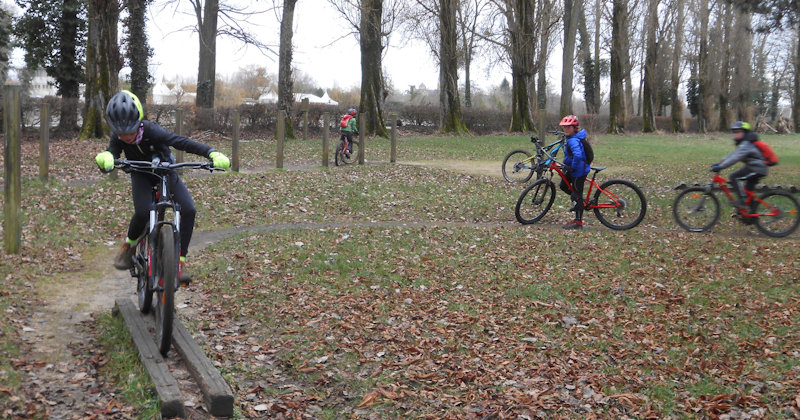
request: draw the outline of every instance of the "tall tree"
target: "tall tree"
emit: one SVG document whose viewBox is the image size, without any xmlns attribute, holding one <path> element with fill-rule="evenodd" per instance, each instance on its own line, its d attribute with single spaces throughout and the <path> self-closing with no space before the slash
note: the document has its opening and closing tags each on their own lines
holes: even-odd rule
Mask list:
<svg viewBox="0 0 800 420">
<path fill-rule="evenodd" d="M 126 7 L 128 11 L 128 15 L 125 27 L 127 32 L 126 47 L 126 59 L 131 69 L 131 90 L 144 104 L 152 82 L 152 77 L 149 71 L 149 62 L 152 55 L 152 50 L 149 46 L 146 31 L 147 15 L 146 11 L 151 0 L 126 0 Z"/>
<path fill-rule="evenodd" d="M 700 132 L 705 133 L 708 129 L 710 109 L 711 87 L 709 57 L 709 50 L 708 30 L 710 10 L 709 9 L 709 0 L 699 0 L 699 7 L 697 19 L 700 21 L 699 36 L 699 45 L 697 73 L 697 95 L 696 104 L 698 128 Z"/>
<path fill-rule="evenodd" d="M 732 27 L 734 13 L 733 6 L 729 3 L 725 3 L 723 18 L 718 21 L 721 32 L 721 37 L 719 45 L 722 50 L 719 65 L 719 77 L 718 97 L 719 119 L 718 131 L 727 131 L 730 125 L 729 112 L 730 79 L 732 50 L 733 46 L 731 45 Z"/>
<path fill-rule="evenodd" d="M 581 9 L 578 16 L 578 32 L 580 41 L 578 45 L 579 57 L 579 62 L 582 68 L 582 73 L 583 79 L 582 83 L 584 87 L 584 101 L 586 105 L 586 112 L 590 114 L 597 114 L 597 108 L 594 101 L 594 92 L 595 88 L 594 83 L 594 72 L 597 71 L 592 55 L 591 47 L 592 43 L 586 23 L 585 2 L 581 2 Z"/>
<path fill-rule="evenodd" d="M 440 126 L 442 132 L 464 133 L 468 131 L 462 120 L 462 115 L 458 89 L 458 53 L 457 46 L 458 30 L 456 20 L 456 15 L 458 7 L 458 0 L 439 0 L 440 43 L 439 54 L 440 71 L 439 76 L 440 104 Z"/>
<path fill-rule="evenodd" d="M 388 138 L 388 132 L 384 123 L 384 110 L 385 100 L 388 95 L 385 88 L 385 81 L 383 76 L 382 61 L 383 46 L 382 41 L 382 28 L 383 6 L 382 0 L 362 0 L 359 30 L 360 37 L 361 67 L 362 78 L 361 85 L 360 112 L 366 117 L 365 126 L 366 134 L 373 134 Z"/>
<path fill-rule="evenodd" d="M 26 11 L 14 24 L 14 32 L 25 52 L 25 62 L 29 69 L 43 68 L 54 79 L 58 95 L 62 98 L 59 116 L 59 130 L 73 130 L 77 128 L 78 115 L 79 85 L 84 81 L 83 62 L 84 53 L 83 42 L 86 35 L 86 22 L 84 18 L 85 4 L 83 0 L 63 0 L 54 2 L 45 0 L 17 0 L 17 4 Z"/>
<path fill-rule="evenodd" d="M 485 7 L 489 4 L 487 0 L 460 0 L 457 15 L 457 20 L 460 36 L 460 48 L 463 52 L 465 77 L 464 100 L 464 107 L 472 107 L 471 70 L 471 66 L 477 45 L 480 39 L 477 32 L 479 19 Z"/>
<path fill-rule="evenodd" d="M 560 114 L 563 115 L 573 114 L 572 93 L 573 95 L 573 70 L 578 20 L 578 16 L 581 12 L 583 8 L 583 0 L 564 0 L 564 37 L 562 63 L 561 97 L 560 108 Z"/>
<path fill-rule="evenodd" d="M 278 109 L 286 112 L 285 131 L 287 137 L 291 138 L 295 138 L 292 120 L 292 105 L 294 101 L 293 90 L 292 65 L 292 57 L 293 21 L 295 6 L 298 0 L 283 0 L 283 8 L 280 29 L 279 62 L 278 89 Z"/>
<path fill-rule="evenodd" d="M 656 62 L 658 55 L 658 42 L 657 38 L 658 16 L 658 10 L 659 0 L 649 0 L 648 4 L 647 25 L 647 34 L 646 57 L 644 65 L 644 82 L 642 99 L 643 103 L 642 113 L 643 119 L 642 132 L 652 132 L 656 130 L 656 123 L 655 119 L 656 111 L 656 92 L 658 88 L 656 81 Z"/>
<path fill-rule="evenodd" d="M 103 117 L 107 102 L 116 91 L 118 86 L 118 75 L 121 64 L 118 37 L 119 4 L 117 0 L 88 0 L 88 32 L 86 58 L 86 79 L 84 117 L 80 138 L 101 138 L 105 134 Z"/>
<path fill-rule="evenodd" d="M 732 43 L 735 47 L 731 53 L 733 74 L 730 93 L 735 120 L 753 121 L 754 117 L 751 110 L 753 93 L 755 89 L 756 82 L 753 78 L 753 30 L 751 22 L 751 13 L 736 6 L 734 13 L 734 25 L 736 29 L 731 36 Z"/>
<path fill-rule="evenodd" d="M 682 103 L 679 97 L 678 92 L 680 84 L 681 53 L 683 46 L 683 37 L 685 17 L 685 10 L 684 6 L 685 0 L 674 0 L 674 6 L 677 13 L 677 22 L 673 28 L 674 32 L 674 42 L 671 66 L 671 81 L 670 85 L 671 99 L 671 106 L 672 132 L 683 132 L 683 110 Z"/>
<path fill-rule="evenodd" d="M 11 14 L 5 9 L 4 5 L 0 5 L 0 86 L 4 85 L 6 80 L 9 63 L 9 55 L 12 45 L 11 41 L 12 27 L 12 23 Z M 0 98 L 2 98 L 2 93 L 0 93 Z"/>
<path fill-rule="evenodd" d="M 609 104 L 609 123 L 608 132 L 616 134 L 624 132 L 626 116 L 626 111 L 624 87 L 624 62 L 626 55 L 623 49 L 627 42 L 624 38 L 628 37 L 626 32 L 627 0 L 613 0 L 612 9 L 612 32 L 611 63 L 610 70 L 611 80 Z"/>
</svg>

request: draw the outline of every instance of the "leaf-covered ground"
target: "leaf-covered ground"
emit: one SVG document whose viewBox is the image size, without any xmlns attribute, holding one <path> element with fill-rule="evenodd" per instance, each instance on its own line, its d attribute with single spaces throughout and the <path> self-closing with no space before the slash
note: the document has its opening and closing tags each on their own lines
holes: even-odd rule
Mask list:
<svg viewBox="0 0 800 420">
<path fill-rule="evenodd" d="M 440 138 L 403 138 L 398 148 L 400 161 L 448 160 L 497 162 L 497 172 L 483 176 L 419 167 L 380 164 L 324 170 L 317 168 L 319 141 L 293 141 L 287 149 L 287 168 L 303 170 L 262 171 L 274 161 L 274 141 L 253 139 L 243 144 L 243 174 L 186 175 L 198 209 L 197 231 L 274 230 L 268 233 L 241 235 L 190 255 L 190 264 L 200 281 L 190 290 L 181 290 L 189 325 L 204 337 L 201 344 L 221 365 L 236 392 L 238 416 L 385 417 L 478 417 L 490 414 L 509 417 L 662 417 L 671 416 L 790 417 L 798 415 L 800 389 L 798 365 L 798 234 L 783 240 L 769 239 L 727 217 L 729 207 L 711 234 L 695 235 L 682 232 L 671 218 L 672 187 L 681 182 L 708 182 L 707 167 L 733 148 L 727 136 L 700 138 L 664 136 L 601 137 L 595 140 L 596 163 L 610 166 L 599 178 L 626 177 L 641 185 L 648 197 L 648 214 L 642 225 L 629 232 L 611 232 L 588 214 L 586 231 L 566 234 L 557 227 L 570 218 L 563 195 L 540 225 L 524 227 L 514 223 L 513 208 L 521 187 L 499 179 L 499 162 L 508 151 L 530 145 L 524 137 Z M 41 286 L 61 274 L 93 272 L 90 256 L 119 242 L 131 213 L 128 180 L 108 181 L 93 167 L 93 156 L 106 142 L 53 141 L 50 184 L 38 183 L 37 144 L 28 141 L 23 148 L 23 251 L 0 259 L 0 383 L 0 417 L 53 417 L 54 403 L 66 388 L 91 390 L 92 398 L 76 404 L 65 416 L 129 417 L 136 414 L 115 388 L 127 386 L 105 369 L 112 354 L 94 353 L 85 345 L 73 349 L 75 364 L 55 367 L 54 377 L 64 376 L 64 388 L 38 380 L 37 373 L 51 368 L 31 358 L 26 327 L 41 301 Z M 781 164 L 772 169 L 767 184 L 800 185 L 800 149 L 796 137 L 770 137 L 768 141 L 780 152 Z M 388 161 L 388 140 L 375 140 L 367 145 L 367 160 Z M 215 135 L 202 139 L 227 153 L 231 145 Z M 109 327 L 91 324 L 85 330 L 90 337 Z"/>
</svg>

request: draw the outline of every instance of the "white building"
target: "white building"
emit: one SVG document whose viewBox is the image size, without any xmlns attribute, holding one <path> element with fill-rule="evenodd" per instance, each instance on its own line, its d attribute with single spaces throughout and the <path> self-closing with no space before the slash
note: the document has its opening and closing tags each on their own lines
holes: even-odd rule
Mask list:
<svg viewBox="0 0 800 420">
<path fill-rule="evenodd" d="M 176 84 L 173 88 L 170 89 L 163 80 L 162 80 L 153 86 L 152 90 L 153 104 L 162 105 L 184 103 L 193 103 L 196 97 L 196 93 L 185 92 L 181 86 Z"/>
<path fill-rule="evenodd" d="M 330 98 L 326 90 L 321 98 L 313 94 L 303 93 L 295 93 L 294 98 L 295 102 L 301 102 L 307 98 L 311 104 L 320 104 L 336 106 L 338 102 Z M 272 91 L 268 91 L 259 96 L 258 101 L 260 103 L 278 103 L 278 95 Z"/>
<path fill-rule="evenodd" d="M 55 85 L 55 79 L 49 77 L 44 69 L 37 69 L 34 74 L 31 80 L 30 90 L 29 93 L 32 98 L 43 98 L 49 96 L 56 96 L 57 92 Z"/>
</svg>

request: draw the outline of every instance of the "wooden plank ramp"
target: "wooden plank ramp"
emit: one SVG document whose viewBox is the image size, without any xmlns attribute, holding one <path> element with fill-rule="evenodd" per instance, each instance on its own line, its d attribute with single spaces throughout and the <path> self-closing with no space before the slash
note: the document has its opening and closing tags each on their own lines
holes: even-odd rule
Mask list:
<svg viewBox="0 0 800 420">
<path fill-rule="evenodd" d="M 115 301 L 114 313 L 122 315 L 126 326 L 138 351 L 140 360 L 147 370 L 155 386 L 156 392 L 161 402 L 161 417 L 185 417 L 186 413 L 177 382 L 171 374 L 165 361 L 161 355 L 152 336 L 144 323 L 143 314 L 136 308 L 131 300 L 126 298 L 122 298 Z"/>
<path fill-rule="evenodd" d="M 234 405 L 234 396 L 229 386 L 200 347 L 195 342 L 188 331 L 180 320 L 176 318 L 173 324 L 173 346 L 182 358 L 195 381 L 200 387 L 209 410 L 212 415 L 219 417 L 229 417 L 233 415 Z"/>
</svg>

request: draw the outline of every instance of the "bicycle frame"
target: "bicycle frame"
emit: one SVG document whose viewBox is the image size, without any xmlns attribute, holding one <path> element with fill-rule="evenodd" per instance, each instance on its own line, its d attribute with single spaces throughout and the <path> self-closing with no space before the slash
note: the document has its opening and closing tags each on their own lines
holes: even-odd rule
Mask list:
<svg viewBox="0 0 800 420">
<path fill-rule="evenodd" d="M 768 203 L 764 201 L 752 191 L 742 188 L 747 197 L 746 200 L 747 208 L 738 209 L 738 212 L 741 217 L 748 218 L 756 218 L 762 216 L 774 217 L 779 215 L 780 211 Z M 717 173 L 715 173 L 711 182 L 708 186 L 710 190 L 715 184 L 717 185 L 731 203 L 732 203 L 736 200 L 728 184 L 728 180 Z M 769 212 L 765 213 L 750 213 L 748 209 L 753 200 L 763 205 L 769 209 Z"/>
</svg>

